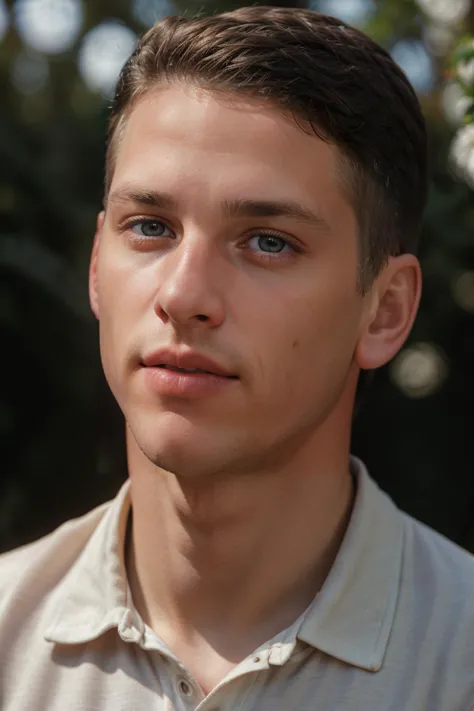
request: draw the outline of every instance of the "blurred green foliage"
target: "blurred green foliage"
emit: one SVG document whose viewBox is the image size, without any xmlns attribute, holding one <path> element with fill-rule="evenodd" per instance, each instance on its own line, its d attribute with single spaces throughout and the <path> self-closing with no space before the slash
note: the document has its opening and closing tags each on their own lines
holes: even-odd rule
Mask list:
<svg viewBox="0 0 474 711">
<path fill-rule="evenodd" d="M 0 391 L 0 430 L 2 475 L 0 481 L 0 549 L 5 550 L 35 538 L 111 496 L 126 476 L 122 418 L 102 376 L 98 351 L 97 329 L 88 307 L 87 270 L 96 213 L 101 206 L 107 99 L 85 87 L 76 62 L 80 39 L 66 52 L 48 57 L 50 78 L 41 90 L 24 94 L 12 80 L 12 64 L 25 47 L 13 25 L 0 42 L 0 278 L 0 329 L 2 348 L 2 385 Z M 404 509 L 474 551 L 474 306 L 467 291 L 474 268 L 474 201 L 471 189 L 452 176 L 448 156 L 454 129 L 442 112 L 440 95 L 451 67 L 445 56 L 432 56 L 436 75 L 433 91 L 421 97 L 429 125 L 431 150 L 431 190 L 420 254 L 425 278 L 421 310 L 405 353 L 415 353 L 419 343 L 428 344 L 442 366 L 443 375 L 424 391 L 416 386 L 430 362 L 381 369 L 377 374 L 354 425 L 353 450 L 365 460 L 374 476 Z M 380 0 L 365 29 L 388 49 L 402 38 L 423 38 L 427 21 L 413 0 Z M 128 0 L 86 0 L 82 36 L 106 18 L 116 18 L 139 33 L 142 29 Z M 216 0 L 206 5 L 178 0 L 177 12 L 212 12 L 237 6 L 233 0 Z M 474 27 L 471 12 L 461 29 L 468 34 Z"/>
</svg>

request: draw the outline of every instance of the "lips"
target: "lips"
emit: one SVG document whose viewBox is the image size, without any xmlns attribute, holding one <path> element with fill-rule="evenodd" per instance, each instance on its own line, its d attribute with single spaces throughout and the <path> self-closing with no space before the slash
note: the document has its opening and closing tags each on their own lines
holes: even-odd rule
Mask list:
<svg viewBox="0 0 474 711">
<path fill-rule="evenodd" d="M 174 407 L 175 402 L 190 401 L 200 402 L 212 400 L 219 397 L 226 397 L 226 393 L 233 389 L 240 378 L 235 372 L 208 357 L 191 350 L 161 349 L 146 355 L 141 362 L 141 373 L 142 381 L 149 392 L 155 397 L 165 398 L 166 407 Z"/>
<path fill-rule="evenodd" d="M 198 373 L 236 379 L 237 375 L 210 358 L 191 350 L 184 351 L 180 351 L 168 349 L 160 349 L 145 356 L 142 361 L 142 366 L 166 369 L 184 374 Z"/>
<path fill-rule="evenodd" d="M 211 374 L 215 374 L 208 370 L 197 368 L 190 369 L 190 368 L 175 367 L 168 364 L 162 364 L 153 367 L 164 368 L 177 372 L 184 373 L 196 373 Z"/>
</svg>

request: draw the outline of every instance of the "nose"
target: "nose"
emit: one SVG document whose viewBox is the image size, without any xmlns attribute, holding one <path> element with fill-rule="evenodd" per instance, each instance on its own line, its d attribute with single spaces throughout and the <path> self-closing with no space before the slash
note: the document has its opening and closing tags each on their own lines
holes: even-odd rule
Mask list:
<svg viewBox="0 0 474 711">
<path fill-rule="evenodd" d="M 194 326 L 202 328 L 216 328 L 223 323 L 225 317 L 222 264 L 222 255 L 219 255 L 217 247 L 207 243 L 204 237 L 197 235 L 187 240 L 183 238 L 180 243 L 159 261 L 158 287 L 154 307 L 156 315 L 165 323 L 169 321 L 178 326 Z"/>
</svg>

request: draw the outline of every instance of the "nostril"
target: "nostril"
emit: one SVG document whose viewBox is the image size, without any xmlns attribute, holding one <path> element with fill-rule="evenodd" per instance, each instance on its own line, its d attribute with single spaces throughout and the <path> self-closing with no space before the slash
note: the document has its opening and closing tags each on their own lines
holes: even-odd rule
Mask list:
<svg viewBox="0 0 474 711">
<path fill-rule="evenodd" d="M 207 321 L 209 317 L 205 315 L 201 314 L 197 314 L 196 317 L 199 321 Z"/>
</svg>

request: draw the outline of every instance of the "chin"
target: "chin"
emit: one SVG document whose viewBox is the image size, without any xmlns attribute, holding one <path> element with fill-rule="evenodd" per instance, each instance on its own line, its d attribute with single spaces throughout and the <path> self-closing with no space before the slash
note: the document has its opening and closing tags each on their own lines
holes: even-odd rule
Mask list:
<svg viewBox="0 0 474 711">
<path fill-rule="evenodd" d="M 232 435 L 218 427 L 198 425 L 178 416 L 171 414 L 159 418 L 160 421 L 153 424 L 148 423 L 128 421 L 128 449 L 135 466 L 140 466 L 139 459 L 143 457 L 157 467 L 183 478 L 193 478 L 206 476 L 233 468 L 239 449 L 234 429 Z"/>
</svg>

